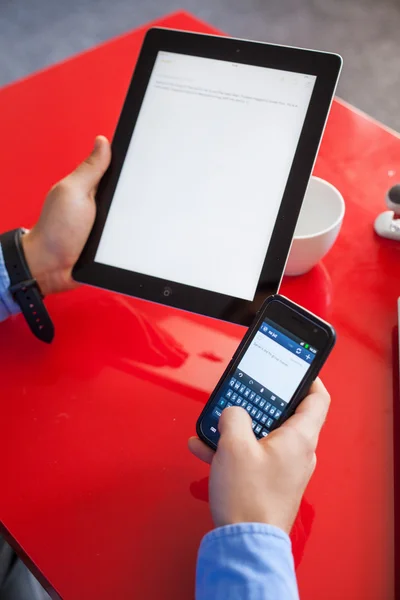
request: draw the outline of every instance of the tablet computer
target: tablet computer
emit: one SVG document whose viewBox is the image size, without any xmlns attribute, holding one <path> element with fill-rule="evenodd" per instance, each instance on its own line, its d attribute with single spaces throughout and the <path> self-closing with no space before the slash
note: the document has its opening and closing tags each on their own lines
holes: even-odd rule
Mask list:
<svg viewBox="0 0 400 600">
<path fill-rule="evenodd" d="M 97 214 L 92 232 L 73 273 L 77 281 L 214 317 L 244 324 L 249 323 L 265 297 L 277 291 L 281 280 L 300 208 L 313 167 L 342 64 L 341 57 L 335 54 L 153 27 L 146 35 L 112 143 L 112 162 L 101 182 L 96 196 Z"/>
</svg>

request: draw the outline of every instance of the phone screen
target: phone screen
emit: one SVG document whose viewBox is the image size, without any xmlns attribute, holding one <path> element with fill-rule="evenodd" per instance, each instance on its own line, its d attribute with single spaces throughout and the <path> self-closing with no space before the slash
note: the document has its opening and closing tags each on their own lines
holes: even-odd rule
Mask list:
<svg viewBox="0 0 400 600">
<path fill-rule="evenodd" d="M 208 439 L 216 444 L 219 438 L 218 421 L 224 408 L 234 405 L 243 407 L 250 414 L 255 435 L 259 438 L 266 436 L 285 412 L 296 391 L 318 354 L 318 349 L 312 346 L 305 340 L 301 339 L 284 328 L 268 319 L 264 319 L 258 329 L 237 366 L 233 366 L 203 418 L 201 426 L 204 434 Z"/>
</svg>

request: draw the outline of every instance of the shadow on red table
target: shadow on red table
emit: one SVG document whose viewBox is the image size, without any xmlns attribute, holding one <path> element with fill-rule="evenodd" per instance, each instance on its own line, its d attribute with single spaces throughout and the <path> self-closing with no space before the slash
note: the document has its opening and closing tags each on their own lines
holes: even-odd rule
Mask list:
<svg viewBox="0 0 400 600">
<path fill-rule="evenodd" d="M 47 346 L 35 339 L 27 329 L 22 317 L 19 315 L 2 324 L 4 331 L 2 338 L 7 345 L 7 352 L 2 355 L 7 356 L 12 368 L 23 362 L 26 374 L 34 380 L 43 377 L 44 360 L 47 382 L 60 381 L 63 377 L 83 379 L 89 379 L 99 374 L 104 368 L 112 366 L 125 371 L 130 369 L 128 361 L 159 367 L 180 368 L 189 355 L 174 337 L 155 324 L 128 299 L 114 294 L 99 292 L 93 293 L 92 289 L 83 302 L 80 293 L 72 293 L 50 299 L 50 311 L 56 327 L 56 335 L 52 346 Z"/>
<path fill-rule="evenodd" d="M 284 276 L 280 292 L 291 299 L 327 321 L 328 320 L 332 298 L 332 285 L 330 275 L 324 264 L 320 262 L 307 273 L 299 276 Z"/>
<path fill-rule="evenodd" d="M 24 375 L 33 383 L 58 383 L 66 379 L 83 381 L 96 377 L 106 368 L 111 367 L 136 376 L 174 392 L 185 394 L 204 404 L 246 331 L 244 327 L 240 327 L 108 292 L 87 287 L 71 293 L 48 298 L 48 305 L 55 324 L 56 332 L 54 343 L 49 347 L 41 343 L 31 335 L 20 315 L 1 325 L 5 335 L 0 338 L 8 346 L 3 355 L 11 370 L 23 363 Z M 281 292 L 323 317 L 328 318 L 331 299 L 331 282 L 326 268 L 321 263 L 301 277 L 284 278 Z"/>
</svg>

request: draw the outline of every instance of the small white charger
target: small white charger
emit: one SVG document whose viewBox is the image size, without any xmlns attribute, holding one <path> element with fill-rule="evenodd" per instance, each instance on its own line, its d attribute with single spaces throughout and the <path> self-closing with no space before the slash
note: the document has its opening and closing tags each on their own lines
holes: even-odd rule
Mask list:
<svg viewBox="0 0 400 600">
<path fill-rule="evenodd" d="M 375 221 L 374 226 L 376 233 L 382 237 L 400 241 L 400 184 L 397 184 L 390 189 L 387 194 L 385 200 L 389 210 L 379 214 Z"/>
</svg>

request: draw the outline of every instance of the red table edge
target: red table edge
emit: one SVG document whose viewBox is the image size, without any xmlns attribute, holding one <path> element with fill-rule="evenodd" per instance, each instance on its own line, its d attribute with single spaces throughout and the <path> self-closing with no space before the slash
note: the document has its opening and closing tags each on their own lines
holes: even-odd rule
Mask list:
<svg viewBox="0 0 400 600">
<path fill-rule="evenodd" d="M 61 595 L 57 591 L 55 587 L 44 575 L 17 540 L 11 535 L 1 520 L 0 522 L 0 535 L 10 546 L 40 584 L 52 598 L 52 600 L 63 600 Z"/>
<path fill-rule="evenodd" d="M 170 19 L 181 16 L 185 16 L 191 19 L 195 19 L 199 23 L 203 24 L 207 29 L 215 26 L 185 10 L 177 10 L 172 12 L 151 20 L 128 31 L 112 37 L 91 47 L 71 55 L 20 78 L 11 81 L 0 87 L 0 91 L 19 84 L 49 70 L 75 59 L 87 53 L 95 51 L 108 44 L 131 35 L 133 31 L 137 31 L 146 30 L 153 26 L 159 26 L 160 20 Z M 334 101 L 352 111 L 364 119 L 378 126 L 396 138 L 400 139 L 400 132 L 378 120 L 361 109 L 358 108 L 348 101 L 335 95 Z M 220 36 L 229 36 L 225 32 L 218 30 Z M 239 40 L 245 38 L 235 38 Z M 209 34 L 213 36 L 218 34 Z M 260 42 L 264 44 L 269 42 Z"/>
<path fill-rule="evenodd" d="M 193 15 L 187 11 L 181 10 L 177 10 L 153 19 L 126 32 L 119 34 L 88 48 L 73 54 L 49 65 L 43 67 L 27 75 L 11 81 L 0 87 L 0 91 L 7 89 L 12 86 L 19 84 L 53 69 L 87 54 L 95 51 L 111 43 L 128 37 L 134 32 L 145 31 L 151 27 L 161 27 L 160 22 L 168 19 L 172 19 L 180 16 L 184 16 L 190 19 L 194 19 L 198 22 L 202 24 L 207 28 L 214 27 L 204 20 Z M 225 32 L 220 32 L 220 35 L 226 36 Z"/>
<path fill-rule="evenodd" d="M 396 130 L 376 119 L 364 111 L 356 107 L 349 102 L 335 95 L 335 101 L 339 104 L 345 107 L 355 113 L 359 116 L 372 123 L 378 126 L 382 129 L 396 138 L 400 139 L 400 132 L 397 132 Z"/>
</svg>

